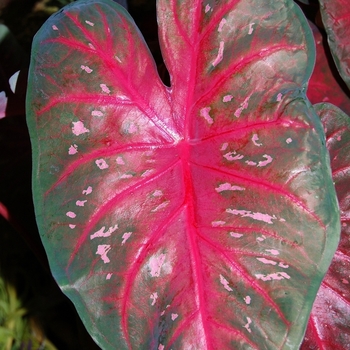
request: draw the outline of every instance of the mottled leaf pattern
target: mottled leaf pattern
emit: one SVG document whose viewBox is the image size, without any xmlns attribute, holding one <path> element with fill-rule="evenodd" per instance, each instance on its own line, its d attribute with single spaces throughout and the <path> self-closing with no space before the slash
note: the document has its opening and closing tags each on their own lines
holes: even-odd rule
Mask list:
<svg viewBox="0 0 350 350">
<path fill-rule="evenodd" d="M 37 220 L 54 275 L 62 289 L 73 301 L 92 336 L 104 349 L 290 349 L 300 345 L 315 295 L 338 243 L 338 210 L 321 122 L 305 97 L 305 87 L 312 71 L 314 56 L 312 34 L 300 10 L 290 1 L 231 0 L 218 3 L 211 1 L 158 1 L 158 18 L 162 51 L 171 79 L 171 87 L 165 87 L 157 76 L 155 64 L 139 32 L 125 10 L 107 0 L 76 2 L 51 18 L 38 33 L 34 41 L 28 93 L 28 123 L 33 143 L 34 163 L 34 192 Z"/>
<path fill-rule="evenodd" d="M 326 132 L 327 146 L 330 152 L 332 171 L 341 212 L 341 220 L 342 224 L 340 244 L 336 252 L 331 265 L 322 283 L 317 295 L 311 314 L 302 349 L 344 350 L 349 349 L 350 339 L 350 224 L 350 118 L 338 108 L 330 104 L 326 103 L 316 105 L 315 108 L 321 119 Z"/>
</svg>

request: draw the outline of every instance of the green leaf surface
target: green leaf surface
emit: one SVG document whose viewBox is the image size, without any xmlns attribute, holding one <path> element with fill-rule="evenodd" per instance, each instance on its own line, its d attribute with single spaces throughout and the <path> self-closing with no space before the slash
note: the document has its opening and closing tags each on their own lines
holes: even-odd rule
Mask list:
<svg viewBox="0 0 350 350">
<path fill-rule="evenodd" d="M 328 103 L 320 103 L 315 106 L 316 111 L 321 119 L 326 133 L 327 147 L 330 153 L 332 172 L 340 208 L 341 214 L 341 235 L 340 242 L 329 269 L 323 281 L 319 290 L 313 307 L 304 341 L 301 349 L 304 350 L 315 348 L 319 348 L 325 350 L 345 350 L 349 348 L 350 340 L 350 227 L 350 118 L 337 107 Z"/>
</svg>

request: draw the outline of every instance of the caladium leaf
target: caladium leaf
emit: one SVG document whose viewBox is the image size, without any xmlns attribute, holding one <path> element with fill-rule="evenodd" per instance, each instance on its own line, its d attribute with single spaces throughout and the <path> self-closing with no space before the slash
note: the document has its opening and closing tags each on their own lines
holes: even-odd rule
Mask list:
<svg viewBox="0 0 350 350">
<path fill-rule="evenodd" d="M 329 45 L 331 49 L 333 57 L 340 74 L 349 88 L 350 88 L 350 9 L 346 0 L 319 0 L 322 19 L 328 38 Z"/>
<path fill-rule="evenodd" d="M 180 2 L 161 0 L 157 4 L 160 44 L 171 79 L 171 88 L 164 86 L 157 74 L 155 65 L 141 35 L 124 9 L 107 0 L 77 1 L 49 19 L 34 39 L 27 100 L 29 129 L 32 137 L 34 162 L 33 183 L 37 220 L 54 276 L 64 292 L 72 299 L 92 336 L 104 349 L 279 349 L 296 348 L 300 345 L 315 295 L 336 248 L 339 234 L 339 215 L 322 126 L 304 93 L 314 62 L 314 46 L 311 32 L 301 10 L 291 1 L 249 0 L 217 2 L 188 0 Z"/>
<path fill-rule="evenodd" d="M 317 26 L 309 22 L 311 28 L 313 32 L 316 46 L 316 63 L 308 85 L 307 96 L 312 104 L 324 102 L 332 103 L 342 109 L 345 113 L 350 114 L 350 97 L 347 95 L 348 91 L 345 84 L 343 83 L 344 86 L 339 85 L 342 80 L 334 64 L 332 59 L 326 58 L 330 53 L 329 47 L 323 37 Z M 331 69 L 331 64 L 334 69 Z"/>
<path fill-rule="evenodd" d="M 335 350 L 348 349 L 350 342 L 350 221 L 350 173 L 349 169 L 350 159 L 350 118 L 338 108 L 328 103 L 315 105 L 315 108 L 321 119 L 326 132 L 327 144 L 330 154 L 333 177 L 340 206 L 342 227 L 340 243 L 327 273 L 318 292 L 311 314 L 304 341 L 301 349 L 314 349 Z"/>
</svg>

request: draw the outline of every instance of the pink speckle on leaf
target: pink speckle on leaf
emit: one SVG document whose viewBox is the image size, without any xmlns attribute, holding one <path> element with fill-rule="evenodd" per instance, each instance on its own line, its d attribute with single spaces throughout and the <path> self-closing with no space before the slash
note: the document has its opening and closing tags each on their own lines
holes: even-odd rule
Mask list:
<svg viewBox="0 0 350 350">
<path fill-rule="evenodd" d="M 240 107 L 235 111 L 234 115 L 238 118 L 239 118 L 242 112 L 243 108 L 241 107 Z"/>
<path fill-rule="evenodd" d="M 231 232 L 229 233 L 231 237 L 238 238 L 242 237 L 244 235 L 239 233 L 233 232 Z"/>
<path fill-rule="evenodd" d="M 125 163 L 122 157 L 120 156 L 118 156 L 116 160 L 116 163 L 119 165 L 125 165 Z"/>
<path fill-rule="evenodd" d="M 94 46 L 92 45 L 94 44 L 88 43 L 88 45 L 90 48 L 91 49 L 96 50 Z"/>
<path fill-rule="evenodd" d="M 262 146 L 262 143 L 256 142 L 259 141 L 259 138 L 257 134 L 253 134 L 252 139 L 252 143 L 253 141 L 254 145 L 259 147 Z"/>
<path fill-rule="evenodd" d="M 249 24 L 249 28 L 248 35 L 251 35 L 252 34 L 254 30 L 253 26 L 255 23 L 254 22 Z"/>
<path fill-rule="evenodd" d="M 105 264 L 110 262 L 110 260 L 107 255 L 107 253 L 111 250 L 111 246 L 109 245 L 98 245 L 98 247 L 96 253 L 96 254 L 101 256 L 101 258 Z"/>
<path fill-rule="evenodd" d="M 164 345 L 160 344 L 159 343 L 158 350 L 164 350 Z"/>
<path fill-rule="evenodd" d="M 293 141 L 291 140 L 293 139 L 289 138 L 287 140 L 286 138 L 286 143 L 289 144 Z"/>
<path fill-rule="evenodd" d="M 269 254 L 275 255 L 275 256 L 280 254 L 278 250 L 274 249 L 265 249 L 265 251 L 271 253 Z"/>
<path fill-rule="evenodd" d="M 87 189 L 82 191 L 82 194 L 87 195 L 91 194 L 92 192 L 92 187 L 90 186 L 89 185 Z"/>
<path fill-rule="evenodd" d="M 243 102 L 237 110 L 235 111 L 234 115 L 238 118 L 239 118 L 243 110 L 248 108 L 248 102 L 250 98 L 250 96 L 248 96 Z"/>
<path fill-rule="evenodd" d="M 227 291 L 233 291 L 233 290 L 230 286 L 229 288 L 229 283 L 220 273 L 220 282 L 224 287 Z"/>
<path fill-rule="evenodd" d="M 210 5 L 208 3 L 205 8 L 205 13 L 209 12 L 211 9 Z"/>
<path fill-rule="evenodd" d="M 223 28 L 223 27 L 226 23 L 227 22 L 225 18 L 224 18 L 220 21 L 218 29 L 218 32 L 221 32 Z"/>
<path fill-rule="evenodd" d="M 238 154 L 234 151 L 232 152 L 226 153 L 226 154 L 222 156 L 228 160 L 228 161 L 232 161 L 239 160 L 244 158 L 244 155 Z"/>
<path fill-rule="evenodd" d="M 247 324 L 243 327 L 250 333 L 252 332 L 250 328 L 250 323 L 251 325 L 252 321 L 250 317 L 246 317 L 247 319 Z"/>
<path fill-rule="evenodd" d="M 107 169 L 109 167 L 105 160 L 103 159 L 99 159 L 95 161 L 95 163 L 99 169 L 104 170 L 102 169 Z"/>
<path fill-rule="evenodd" d="M 86 20 L 85 19 L 85 23 L 86 23 L 91 26 L 94 26 L 94 23 L 90 21 Z"/>
<path fill-rule="evenodd" d="M 249 305 L 251 302 L 251 297 L 249 296 L 247 296 L 243 298 L 246 304 Z"/>
<path fill-rule="evenodd" d="M 264 264 L 276 265 L 277 263 L 277 262 L 264 258 L 258 258 L 256 259 Z"/>
<path fill-rule="evenodd" d="M 161 254 L 157 256 L 152 256 L 149 262 L 150 274 L 153 277 L 158 277 L 160 276 L 161 268 L 165 260 L 166 256 L 165 254 Z"/>
<path fill-rule="evenodd" d="M 228 143 L 223 143 L 221 149 L 219 150 L 224 151 L 227 149 L 228 145 Z"/>
<path fill-rule="evenodd" d="M 257 164 L 257 163 L 253 161 L 248 160 L 244 162 L 246 163 L 246 164 L 250 166 L 256 166 Z"/>
<path fill-rule="evenodd" d="M 267 237 L 263 235 L 259 237 L 257 237 L 257 241 L 260 241 L 261 242 L 265 240 L 266 238 Z"/>
<path fill-rule="evenodd" d="M 213 124 L 214 120 L 212 118 L 209 114 L 209 113 L 211 109 L 210 107 L 205 107 L 200 110 L 200 116 L 201 116 L 206 120 L 208 124 Z"/>
<path fill-rule="evenodd" d="M 341 139 L 341 136 L 338 136 L 337 139 L 337 141 L 341 141 L 342 137 Z"/>
<path fill-rule="evenodd" d="M 218 192 L 227 191 L 244 191 L 245 189 L 244 187 L 232 185 L 229 183 L 224 183 L 222 184 L 221 184 L 216 188 L 214 189 Z"/>
<path fill-rule="evenodd" d="M 172 321 L 174 321 L 178 316 L 178 314 L 176 314 L 172 313 L 171 316 Z"/>
<path fill-rule="evenodd" d="M 109 94 L 111 92 L 109 88 L 108 88 L 106 84 L 100 84 L 100 88 L 101 88 L 103 92 Z"/>
<path fill-rule="evenodd" d="M 163 192 L 160 190 L 156 190 L 151 194 L 155 197 L 159 197 L 163 195 Z"/>
<path fill-rule="evenodd" d="M 73 229 L 77 226 L 73 224 L 69 224 L 69 228 L 72 229 Z"/>
<path fill-rule="evenodd" d="M 106 276 L 106 280 L 110 280 L 113 274 L 112 273 L 108 273 Z"/>
<path fill-rule="evenodd" d="M 75 218 L 76 216 L 76 214 L 74 212 L 70 211 L 66 213 L 66 216 L 70 218 Z"/>
<path fill-rule="evenodd" d="M 52 25 L 52 29 L 57 31 L 58 29 L 59 28 L 55 25 Z"/>
<path fill-rule="evenodd" d="M 78 152 L 77 148 L 79 147 L 75 144 L 73 145 L 71 145 L 68 152 L 69 155 L 73 155 L 77 153 Z"/>
<path fill-rule="evenodd" d="M 155 292 L 151 294 L 150 299 L 152 299 L 152 303 L 151 304 L 152 306 L 155 305 L 156 301 L 158 297 L 158 296 L 157 292 Z"/>
<path fill-rule="evenodd" d="M 212 227 L 220 227 L 226 224 L 226 222 L 224 221 L 214 221 L 211 223 Z"/>
<path fill-rule="evenodd" d="M 244 101 L 242 105 L 243 108 L 246 109 L 248 108 L 248 102 L 250 98 L 250 96 L 248 96 Z"/>
<path fill-rule="evenodd" d="M 94 233 L 95 234 L 90 235 L 90 238 L 91 240 L 98 237 L 107 237 L 111 236 L 112 233 L 118 229 L 118 224 L 115 225 L 110 227 L 109 228 L 106 232 L 104 232 L 105 228 L 105 226 L 104 226 L 99 230 Z"/>
<path fill-rule="evenodd" d="M 86 128 L 85 127 L 83 123 L 84 122 L 79 121 L 77 122 L 72 122 L 73 126 L 72 129 L 73 135 L 74 133 L 77 137 L 78 136 L 82 134 L 90 132 L 90 130 Z"/>
<path fill-rule="evenodd" d="M 123 239 L 122 244 L 123 246 L 128 239 L 129 239 L 132 234 L 132 232 L 125 232 L 122 237 Z"/>
<path fill-rule="evenodd" d="M 224 45 L 225 45 L 224 41 L 220 41 L 218 53 L 216 58 L 215 59 L 212 63 L 212 64 L 214 67 L 218 65 L 222 60 L 223 59 Z"/>
<path fill-rule="evenodd" d="M 255 276 L 263 281 L 280 280 L 286 279 L 290 279 L 290 277 L 287 273 L 283 272 L 276 272 L 278 273 L 267 274 L 269 275 L 260 274 L 256 274 Z"/>
<path fill-rule="evenodd" d="M 270 156 L 266 154 L 262 156 L 264 157 L 263 158 L 267 159 L 264 161 L 259 161 L 259 162 L 257 166 L 258 167 L 263 167 L 272 162 L 273 158 Z"/>
<path fill-rule="evenodd" d="M 256 212 L 253 212 L 245 210 L 230 209 L 226 209 L 226 213 L 227 212 L 234 215 L 238 215 L 242 217 L 249 217 L 255 220 L 262 221 L 269 224 L 273 224 L 272 220 L 276 219 L 276 217 L 274 215 L 272 216 L 268 214 Z"/>
<path fill-rule="evenodd" d="M 87 66 L 81 65 L 81 67 L 80 68 L 86 72 L 90 74 L 92 71 L 93 73 L 93 70 Z"/>
<path fill-rule="evenodd" d="M 103 113 L 101 111 L 95 110 L 91 112 L 91 115 L 95 117 L 102 117 L 103 115 Z"/>
<path fill-rule="evenodd" d="M 77 206 L 83 207 L 87 201 L 88 200 L 77 200 L 76 203 Z"/>
<path fill-rule="evenodd" d="M 133 177 L 133 175 L 131 174 L 123 174 L 123 176 L 122 174 L 120 178 L 123 179 L 128 179 Z"/>
<path fill-rule="evenodd" d="M 289 265 L 285 264 L 281 262 L 277 265 L 280 267 L 285 268 L 289 268 Z"/>
<path fill-rule="evenodd" d="M 233 96 L 231 95 L 226 95 L 223 97 L 223 101 L 224 103 L 229 102 L 233 99 Z"/>
<path fill-rule="evenodd" d="M 277 97 L 277 101 L 280 102 L 282 99 L 282 93 L 278 93 Z"/>
</svg>

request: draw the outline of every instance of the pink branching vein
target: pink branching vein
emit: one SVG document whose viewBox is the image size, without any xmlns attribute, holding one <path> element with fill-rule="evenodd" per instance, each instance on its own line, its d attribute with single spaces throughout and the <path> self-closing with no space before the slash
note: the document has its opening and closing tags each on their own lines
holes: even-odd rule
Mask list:
<svg viewBox="0 0 350 350">
<path fill-rule="evenodd" d="M 175 331 L 171 337 L 167 342 L 167 347 L 170 348 L 171 348 L 171 346 L 175 341 L 178 337 L 183 331 L 188 329 L 188 326 L 193 320 L 198 313 L 200 311 L 196 310 L 195 311 L 188 315 L 186 318 L 181 320 L 181 323 L 179 323 Z"/>
<path fill-rule="evenodd" d="M 225 171 L 214 166 L 205 165 L 192 162 L 195 165 L 213 172 L 217 172 L 223 175 L 228 176 L 239 179 L 241 181 L 257 187 L 262 187 L 270 192 L 287 197 L 293 203 L 297 206 L 301 208 L 304 212 L 314 219 L 325 232 L 326 226 L 321 220 L 314 212 L 310 211 L 302 201 L 296 196 L 289 192 L 288 192 L 281 187 L 265 181 L 260 178 L 255 178 L 250 175 L 246 173 L 243 174 L 239 172 L 231 170 L 229 171 Z"/>
<path fill-rule="evenodd" d="M 122 87 L 133 102 L 150 120 L 154 125 L 168 136 L 171 140 L 176 141 L 181 138 L 175 132 L 167 127 L 164 122 L 159 119 L 156 113 L 151 106 L 147 105 L 142 96 L 138 93 L 138 89 L 130 85 L 133 82 L 129 80 L 113 58 L 112 46 L 110 34 L 106 28 L 106 41 L 102 45 L 94 39 L 90 32 L 75 18 L 71 14 L 67 13 L 67 17 L 71 19 L 72 21 L 83 33 L 91 42 L 94 46 L 96 50 L 92 50 L 90 47 L 81 44 L 78 40 L 62 38 L 52 39 L 49 41 L 60 43 L 72 47 L 77 51 L 81 50 L 88 53 L 96 55 L 96 51 L 98 51 L 102 62 L 106 68 L 111 70 Z M 125 30 L 128 34 L 129 46 L 133 47 L 134 45 L 133 39 L 126 27 Z M 104 20 L 105 25 L 107 25 L 105 18 Z M 114 103 L 115 103 L 119 100 L 116 99 Z M 134 58 L 130 58 L 131 62 Z M 107 42 L 107 47 L 104 46 Z"/>
<path fill-rule="evenodd" d="M 81 247 L 83 245 L 92 229 L 102 217 L 112 209 L 122 200 L 129 195 L 140 188 L 154 181 L 160 177 L 168 172 L 178 164 L 179 160 L 177 159 L 172 163 L 157 172 L 146 178 L 141 180 L 135 184 L 131 185 L 126 189 L 117 194 L 105 202 L 91 217 L 88 223 L 85 227 L 78 240 L 71 255 L 67 265 L 67 269 L 68 269 Z"/>
<path fill-rule="evenodd" d="M 233 261 L 223 250 L 223 249 L 215 244 L 211 241 L 205 237 L 198 235 L 205 243 L 215 249 L 218 253 L 220 255 L 227 261 L 228 261 L 230 266 L 236 270 L 248 284 L 252 287 L 254 291 L 261 295 L 272 307 L 276 312 L 281 319 L 285 324 L 288 328 L 290 326 L 290 322 L 288 321 L 278 305 L 275 302 L 267 293 L 246 271 L 237 261 Z"/>
<path fill-rule="evenodd" d="M 184 42 L 186 43 L 188 47 L 191 47 L 193 45 L 190 40 L 190 37 L 194 37 L 192 35 L 192 33 L 186 33 L 182 26 L 181 27 L 181 22 L 179 19 L 179 15 L 180 11 L 178 11 L 176 7 L 178 4 L 179 3 L 175 0 L 170 0 L 171 4 L 172 11 L 173 15 L 173 20 L 178 30 L 179 36 L 183 38 Z M 190 20 L 190 18 L 187 19 Z"/>
<path fill-rule="evenodd" d="M 70 163 L 61 173 L 59 177 L 51 187 L 45 192 L 44 196 L 46 196 L 53 190 L 77 169 L 83 165 L 97 158 L 101 157 L 112 156 L 124 152 L 144 150 L 151 150 L 156 148 L 160 148 L 164 149 L 166 148 L 170 148 L 174 147 L 165 145 L 151 143 L 147 144 L 136 143 L 129 145 L 119 145 L 111 146 L 104 148 L 98 149 L 91 152 L 86 155 L 83 155 L 78 159 Z"/>
<path fill-rule="evenodd" d="M 51 98 L 50 102 L 44 107 L 39 111 L 37 112 L 37 116 L 40 116 L 48 111 L 52 108 L 59 104 L 68 102 L 73 103 L 95 103 L 97 102 L 99 106 L 119 105 L 134 105 L 133 101 L 121 99 L 116 96 L 108 96 L 97 93 L 71 93 L 68 95 L 64 95 L 57 97 Z"/>
<path fill-rule="evenodd" d="M 183 208 L 182 205 L 172 211 L 162 222 L 157 229 L 150 234 L 149 238 L 146 242 L 145 241 L 135 257 L 134 262 L 130 264 L 131 269 L 125 273 L 125 286 L 123 295 L 122 300 L 121 323 L 122 331 L 124 332 L 126 340 L 130 349 L 132 349 L 128 328 L 127 322 L 128 310 L 128 302 L 132 289 L 132 284 L 135 279 L 136 274 L 139 272 L 139 268 L 147 257 L 148 251 L 149 246 L 158 238 L 162 236 L 171 223 L 179 216 L 180 212 Z"/>
<path fill-rule="evenodd" d="M 230 327 L 225 326 L 213 320 L 209 320 L 209 322 L 213 324 L 216 327 L 223 329 L 226 332 L 224 333 L 229 333 L 233 334 L 237 336 L 237 335 L 247 343 L 251 346 L 253 347 L 253 349 L 259 350 L 259 347 L 248 338 L 247 338 L 245 334 L 237 330 Z"/>
<path fill-rule="evenodd" d="M 245 57 L 238 62 L 232 60 L 228 67 L 222 72 L 217 72 L 210 81 L 206 90 L 197 101 L 193 104 L 196 105 L 207 100 L 212 101 L 213 95 L 226 81 L 231 79 L 236 74 L 240 72 L 246 67 L 250 64 L 257 60 L 263 60 L 267 57 L 274 53 L 281 51 L 281 50 L 290 51 L 302 50 L 305 47 L 301 46 L 289 46 L 279 44 L 281 45 L 272 45 L 267 49 L 261 49 Z"/>
<path fill-rule="evenodd" d="M 227 4 L 216 4 L 219 5 L 219 10 L 214 11 L 209 23 L 204 29 L 201 33 L 199 38 L 198 41 L 199 43 L 203 41 L 208 39 L 208 36 L 214 29 L 224 17 L 226 15 L 233 10 L 238 5 L 239 1 L 231 2 L 233 1 L 229 2 L 225 3 Z"/>
<path fill-rule="evenodd" d="M 223 136 L 228 135 L 240 133 L 243 131 L 247 131 L 248 132 L 252 130 L 261 129 L 263 129 L 267 127 L 284 125 L 285 123 L 286 122 L 280 119 L 272 119 L 274 120 L 266 121 L 258 121 L 253 123 L 245 124 L 245 122 L 236 121 L 233 127 L 229 130 L 218 133 L 216 133 L 213 135 L 207 136 L 199 140 L 194 141 L 191 141 L 191 145 L 195 145 L 199 143 L 200 142 L 205 142 L 210 141 L 210 142 L 214 139 L 219 138 Z"/>
</svg>

